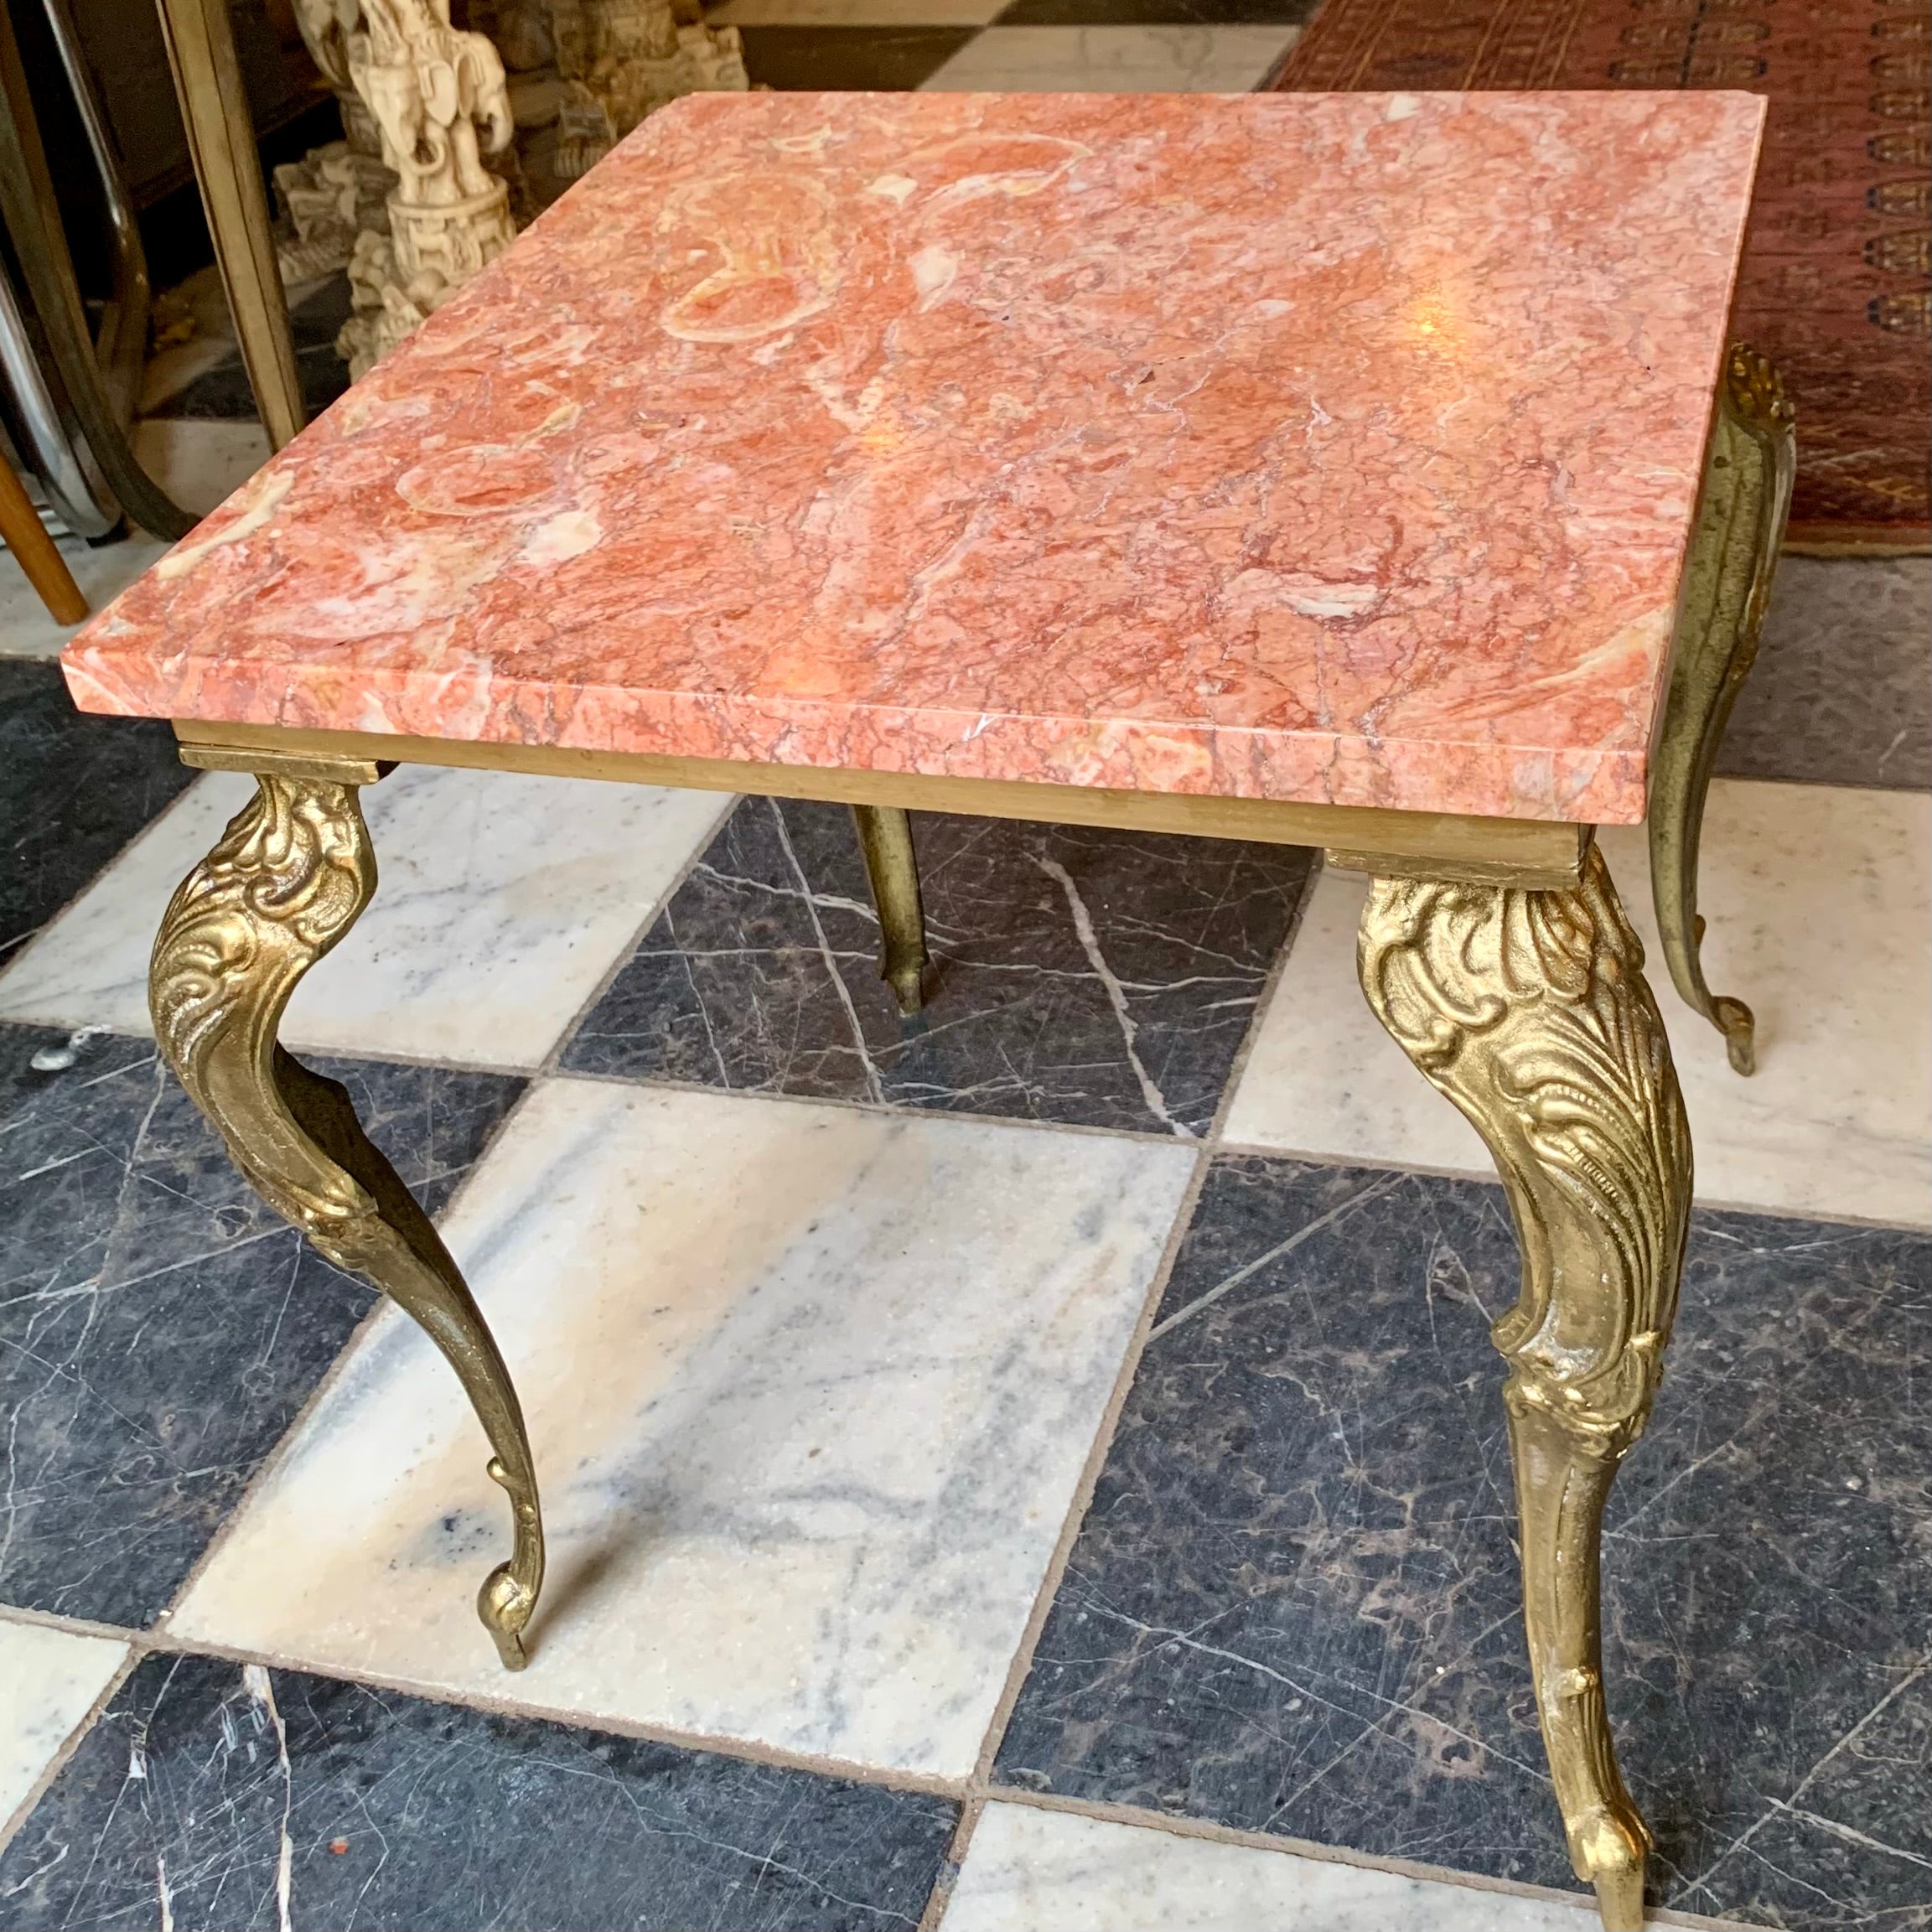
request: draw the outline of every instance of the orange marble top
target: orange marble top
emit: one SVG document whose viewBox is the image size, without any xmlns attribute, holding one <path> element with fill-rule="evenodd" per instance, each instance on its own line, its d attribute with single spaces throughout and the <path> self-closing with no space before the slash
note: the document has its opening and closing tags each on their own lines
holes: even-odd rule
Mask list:
<svg viewBox="0 0 1932 1932">
<path fill-rule="evenodd" d="M 695 95 L 666 108 L 69 645 L 65 676 L 83 709 L 197 719 L 1582 821 L 1637 821 L 1761 128 L 1762 102 L 1738 92 L 1235 96 Z"/>
</svg>

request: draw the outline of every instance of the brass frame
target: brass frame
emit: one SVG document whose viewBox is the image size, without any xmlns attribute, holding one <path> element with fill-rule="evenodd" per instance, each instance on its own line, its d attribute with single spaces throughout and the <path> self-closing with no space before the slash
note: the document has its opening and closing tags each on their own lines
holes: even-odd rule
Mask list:
<svg viewBox="0 0 1932 1932">
<path fill-rule="evenodd" d="M 1755 1071 L 1754 1017 L 1743 1000 L 1709 992 L 1699 952 L 1706 922 L 1696 913 L 1697 874 L 1702 820 L 1717 750 L 1738 694 L 1755 659 L 1791 500 L 1795 462 L 1794 412 L 1769 360 L 1740 344 L 1727 356 L 1674 640 L 1671 677 L 1653 759 L 1649 829 L 1654 904 L 1668 971 L 1681 997 L 1723 1033 L 1731 1066 L 1742 1076 Z"/>
<path fill-rule="evenodd" d="M 1593 828 L 1577 824 L 935 775 L 580 750 L 551 746 L 177 720 L 183 761 L 205 769 L 256 771 L 268 761 L 316 758 L 500 770 L 878 806 L 1348 849 L 1345 863 L 1549 888 L 1577 883 Z"/>
</svg>

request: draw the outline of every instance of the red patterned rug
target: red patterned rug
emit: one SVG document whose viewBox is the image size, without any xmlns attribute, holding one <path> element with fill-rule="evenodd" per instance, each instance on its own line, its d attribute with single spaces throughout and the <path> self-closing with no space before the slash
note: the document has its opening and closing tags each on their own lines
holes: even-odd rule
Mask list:
<svg viewBox="0 0 1932 1932">
<path fill-rule="evenodd" d="M 1932 262 L 1929 14 L 1923 0 L 1329 0 L 1271 83 L 1289 91 L 1724 87 L 1763 93 L 1772 103 L 1737 310 L 1737 333 L 1774 358 L 1797 403 L 1800 454 L 1790 537 L 1794 546 L 1883 551 L 1924 548 L 1932 534 L 1927 468 L 1932 454 Z"/>
</svg>

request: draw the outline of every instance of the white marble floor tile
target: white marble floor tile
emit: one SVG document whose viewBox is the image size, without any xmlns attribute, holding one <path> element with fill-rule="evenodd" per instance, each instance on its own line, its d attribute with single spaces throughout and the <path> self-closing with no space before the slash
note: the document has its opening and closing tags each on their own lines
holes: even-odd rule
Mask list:
<svg viewBox="0 0 1932 1932">
<path fill-rule="evenodd" d="M 347 939 L 297 990 L 282 1035 L 293 1048 L 393 1054 L 515 1068 L 536 1067 L 707 838 L 732 801 L 723 795 L 495 773 L 407 767 L 362 794 L 381 871 L 376 899 Z M 251 793 L 252 781 L 240 774 L 211 774 L 197 781 L 0 976 L 0 1018 L 147 1033 L 146 971 L 154 932 L 170 893 Z"/>
<path fill-rule="evenodd" d="M 1431 1882 L 1277 1852 L 1180 1836 L 1163 1831 L 997 1802 L 988 1805 L 976 1826 L 953 1896 L 941 1923 L 944 1932 L 1588 1932 L 1596 1922 L 1593 1909 Z"/>
<path fill-rule="evenodd" d="M 184 420 L 144 421 L 136 425 L 132 444 L 136 456 L 165 491 L 186 510 L 203 515 L 220 504 L 267 460 L 269 452 L 264 432 L 257 423 Z M 62 538 L 58 546 L 92 612 L 97 612 L 168 552 L 168 543 L 135 529 L 124 540 L 95 550 L 79 539 Z M 0 554 L 0 655 L 53 656 L 80 627 L 55 624 L 11 555 Z"/>
<path fill-rule="evenodd" d="M 1298 29 L 1283 25 L 1224 24 L 1219 25 L 1007 26 L 988 28 L 955 54 L 922 84 L 925 91 L 1243 92 L 1251 89 L 1293 41 Z"/>
<path fill-rule="evenodd" d="M 174 500 L 190 513 L 203 516 L 220 505 L 267 461 L 271 453 L 266 433 L 258 422 L 182 418 L 144 420 L 137 424 L 132 444 L 137 458 Z"/>
<path fill-rule="evenodd" d="M 455 1694 L 503 1694 L 555 1712 L 663 1726 L 883 1767 L 957 1776 L 971 1768 L 1191 1170 L 1184 1148 L 951 1118 L 901 1117 L 785 1101 L 550 1079 L 527 1099 L 486 1157 L 443 1229 L 513 1369 L 545 1484 L 551 1568 L 526 1673 L 506 1678 L 473 1613 L 474 1591 L 508 1544 L 505 1508 L 454 1379 L 415 1328 L 393 1311 L 372 1329 L 175 1614 L 174 1634 Z"/>
<path fill-rule="evenodd" d="M 127 1645 L 117 1641 L 25 1624 L 0 1620 L 0 1824 L 18 1808 L 127 1657 Z"/>
<path fill-rule="evenodd" d="M 136 531 L 120 541 L 95 549 L 74 536 L 57 539 L 59 549 L 92 613 L 100 610 L 172 547 L 165 541 Z M 80 626 L 60 625 L 51 618 L 12 554 L 0 552 L 0 655 L 54 657 Z"/>
<path fill-rule="evenodd" d="M 1758 1018 L 1758 1073 L 1747 1080 L 1730 1072 L 1719 1035 L 1682 1004 L 1669 984 L 1651 912 L 1644 830 L 1608 827 L 1602 841 L 1625 904 L 1645 940 L 1650 975 L 1672 1041 L 1694 1135 L 1699 1198 L 1717 1203 L 1923 1225 L 1932 1222 L 1932 899 L 1925 856 L 1932 842 L 1932 799 L 1919 794 L 1722 780 L 1713 785 L 1705 826 L 1700 899 L 1709 924 L 1704 956 L 1710 985 L 1748 1001 Z M 1230 1113 L 1227 1139 L 1263 1148 L 1489 1174 L 1494 1171 L 1475 1133 L 1422 1080 L 1370 1015 L 1354 982 L 1353 934 L 1366 884 L 1357 876 L 1329 873 L 1320 879 Z"/>
<path fill-rule="evenodd" d="M 826 27 L 865 26 L 984 26 L 1002 10 L 1008 0 L 725 0 L 723 4 L 707 10 L 706 23 L 720 25 Z"/>
</svg>

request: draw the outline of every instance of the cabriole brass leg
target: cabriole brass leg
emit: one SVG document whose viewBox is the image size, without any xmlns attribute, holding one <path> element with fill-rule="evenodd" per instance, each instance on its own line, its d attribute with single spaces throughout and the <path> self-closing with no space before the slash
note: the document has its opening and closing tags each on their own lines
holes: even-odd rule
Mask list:
<svg viewBox="0 0 1932 1932">
<path fill-rule="evenodd" d="M 1753 1015 L 1741 1000 L 1710 993 L 1699 956 L 1704 923 L 1696 912 L 1697 868 L 1702 824 L 1715 757 L 1733 705 L 1755 659 L 1791 497 L 1795 466 L 1793 412 L 1769 362 L 1740 345 L 1730 351 L 1673 644 L 1672 673 L 1653 765 L 1649 821 L 1654 901 L 1666 963 L 1680 996 L 1724 1034 L 1730 1064 L 1740 1075 L 1754 1072 Z"/>
<path fill-rule="evenodd" d="M 187 1092 L 220 1132 L 233 1160 L 254 1188 L 330 1260 L 384 1290 L 427 1331 L 459 1376 L 494 1449 L 488 1472 L 510 1494 L 514 1520 L 513 1555 L 483 1585 L 478 1609 L 508 1669 L 526 1661 L 521 1635 L 536 1605 L 545 1562 L 535 1470 L 519 1403 L 505 1365 L 458 1269 L 422 1208 L 360 1127 L 344 1088 L 305 1069 L 277 1044 L 278 1023 L 298 981 L 348 931 L 375 891 L 376 862 L 354 782 L 282 771 L 257 775 L 257 795 L 174 894 L 158 935 L 151 966 L 150 1003 L 158 1042 Z"/>
<path fill-rule="evenodd" d="M 1476 1127 L 1496 1158 L 1524 1254 L 1521 1297 L 1493 1330 L 1510 1370 L 1505 1394 L 1520 1517 L 1525 1624 L 1541 1722 L 1575 1872 L 1594 1887 L 1608 1932 L 1631 1932 L 1641 1924 L 1645 1862 L 1652 1841 L 1621 1779 L 1608 1729 L 1601 1673 L 1598 1569 L 1601 1511 L 1616 1468 L 1646 1422 L 1673 1314 L 1691 1190 L 1688 1131 L 1662 1025 L 1641 971 L 1641 947 L 1626 922 L 1599 852 L 1590 849 L 1577 888 L 1548 891 L 1380 878 L 1373 883 L 1360 936 L 1360 976 L 1372 1007 L 1422 1071 Z"/>
<path fill-rule="evenodd" d="M 928 962 L 918 875 L 908 812 L 898 808 L 856 805 L 852 808 L 882 931 L 880 976 L 892 987 L 900 1014 L 909 1018 L 920 1011 L 922 976 Z"/>
</svg>

